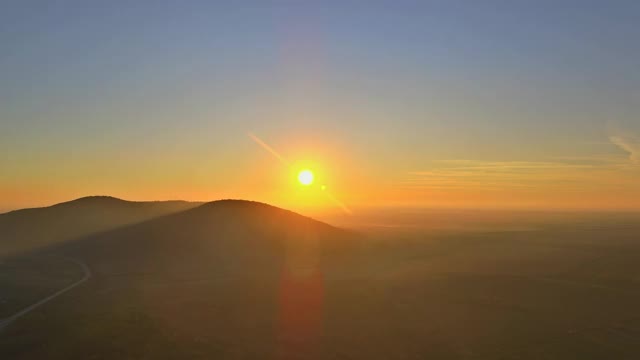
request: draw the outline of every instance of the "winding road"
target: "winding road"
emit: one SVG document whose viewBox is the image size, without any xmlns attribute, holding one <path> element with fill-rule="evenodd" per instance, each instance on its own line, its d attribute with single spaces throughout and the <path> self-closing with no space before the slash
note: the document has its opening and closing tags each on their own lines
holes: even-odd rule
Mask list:
<svg viewBox="0 0 640 360">
<path fill-rule="evenodd" d="M 84 272 L 84 274 L 82 278 L 74 283 L 48 296 L 33 304 L 10 316 L 6 318 L 0 320 L 0 331 L 6 327 L 14 321 L 19 318 L 27 314 L 42 305 L 48 302 L 69 291 L 88 280 L 92 275 L 90 270 L 87 265 L 83 263 L 73 259 L 65 259 L 76 264 L 82 268 Z"/>
</svg>

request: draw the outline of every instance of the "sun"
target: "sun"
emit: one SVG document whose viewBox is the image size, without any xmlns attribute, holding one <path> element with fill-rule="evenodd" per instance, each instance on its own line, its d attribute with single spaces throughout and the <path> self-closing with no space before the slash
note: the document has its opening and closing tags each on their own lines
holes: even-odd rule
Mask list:
<svg viewBox="0 0 640 360">
<path fill-rule="evenodd" d="M 312 184 L 314 180 L 314 176 L 313 172 L 307 169 L 303 170 L 301 170 L 298 174 L 298 181 L 303 185 L 307 186 Z"/>
</svg>

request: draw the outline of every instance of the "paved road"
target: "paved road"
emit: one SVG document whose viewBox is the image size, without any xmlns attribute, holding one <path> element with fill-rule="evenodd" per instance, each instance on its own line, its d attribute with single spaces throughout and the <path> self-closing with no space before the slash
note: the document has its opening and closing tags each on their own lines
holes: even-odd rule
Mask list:
<svg viewBox="0 0 640 360">
<path fill-rule="evenodd" d="M 0 330 L 1 330 L 17 319 L 27 314 L 42 305 L 71 290 L 77 286 L 83 283 L 89 279 L 92 275 L 90 269 L 84 263 L 71 259 L 65 259 L 76 264 L 82 268 L 84 272 L 84 276 L 76 282 L 58 291 L 10 316 L 1 320 L 0 321 Z"/>
</svg>

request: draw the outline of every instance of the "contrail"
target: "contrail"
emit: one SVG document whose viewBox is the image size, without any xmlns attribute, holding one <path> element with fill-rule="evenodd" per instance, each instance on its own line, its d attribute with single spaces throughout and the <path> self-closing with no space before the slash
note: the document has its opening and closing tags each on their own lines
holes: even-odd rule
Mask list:
<svg viewBox="0 0 640 360">
<path fill-rule="evenodd" d="M 289 167 L 291 166 L 280 154 L 267 144 L 259 138 L 253 134 L 251 133 L 246 134 L 255 142 L 266 150 L 273 155 L 286 166 Z"/>
</svg>

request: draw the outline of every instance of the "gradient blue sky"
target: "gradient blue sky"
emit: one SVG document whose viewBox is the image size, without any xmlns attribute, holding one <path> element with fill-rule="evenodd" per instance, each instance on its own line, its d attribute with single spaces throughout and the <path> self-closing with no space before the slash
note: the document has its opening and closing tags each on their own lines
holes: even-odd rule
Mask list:
<svg viewBox="0 0 640 360">
<path fill-rule="evenodd" d="M 38 205 L 96 193 L 139 199 L 179 198 L 209 200 L 221 197 L 248 197 L 290 206 L 279 177 L 259 183 L 246 180 L 263 172 L 278 172 L 245 134 L 251 131 L 290 157 L 322 158 L 328 179 L 339 196 L 352 204 L 471 205 L 526 205 L 543 194 L 549 198 L 536 205 L 640 207 L 637 162 L 640 127 L 640 1 L 337 1 L 333 2 L 277 1 L 2 1 L 0 13 L 0 209 Z M 565 199 L 556 195 L 576 186 L 583 192 Z M 466 176 L 474 179 L 471 185 L 458 179 Z M 528 193 L 512 189 L 526 184 Z M 568 187 L 558 186 L 559 181 L 570 181 Z M 498 171 L 487 176 L 486 166 Z"/>
</svg>

